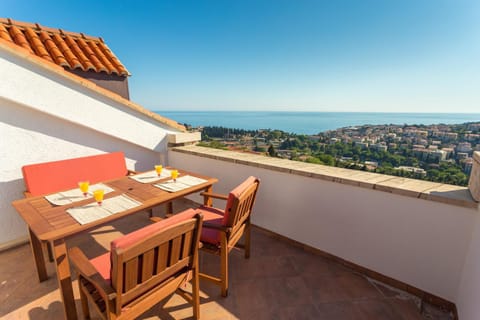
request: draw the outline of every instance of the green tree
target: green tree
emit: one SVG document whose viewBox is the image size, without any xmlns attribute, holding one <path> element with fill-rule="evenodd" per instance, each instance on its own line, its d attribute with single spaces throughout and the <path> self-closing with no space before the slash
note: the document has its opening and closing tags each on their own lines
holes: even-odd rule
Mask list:
<svg viewBox="0 0 480 320">
<path fill-rule="evenodd" d="M 271 143 L 268 149 L 268 154 L 272 157 L 276 157 L 277 155 L 277 153 L 275 149 Z"/>
</svg>

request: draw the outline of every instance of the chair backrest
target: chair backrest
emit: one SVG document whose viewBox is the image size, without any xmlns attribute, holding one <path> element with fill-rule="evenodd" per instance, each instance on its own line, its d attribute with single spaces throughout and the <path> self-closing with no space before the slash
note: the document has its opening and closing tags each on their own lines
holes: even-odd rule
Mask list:
<svg viewBox="0 0 480 320">
<path fill-rule="evenodd" d="M 243 182 L 229 193 L 222 224 L 225 226 L 233 228 L 231 234 L 236 233 L 238 229 L 242 227 L 243 222 L 248 218 L 251 213 L 260 181 L 257 177 L 250 176 Z"/>
<path fill-rule="evenodd" d="M 123 152 L 110 153 L 91 156 L 70 159 L 48 162 L 26 165 L 22 167 L 22 172 L 27 192 L 34 196 L 51 193 L 74 188 L 78 186 L 78 182 L 88 180 L 91 184 L 124 176 L 128 173 Z"/>
<path fill-rule="evenodd" d="M 181 213 L 148 226 L 115 240 L 111 244 L 111 283 L 117 294 L 115 310 L 117 315 L 121 313 L 122 307 L 134 300 L 152 294 L 170 294 L 160 291 L 174 291 L 181 282 L 188 280 L 189 273 L 194 266 L 197 256 L 202 223 L 202 216 L 196 213 L 192 208 Z M 164 285 L 165 283 L 178 284 L 174 286 Z"/>
</svg>

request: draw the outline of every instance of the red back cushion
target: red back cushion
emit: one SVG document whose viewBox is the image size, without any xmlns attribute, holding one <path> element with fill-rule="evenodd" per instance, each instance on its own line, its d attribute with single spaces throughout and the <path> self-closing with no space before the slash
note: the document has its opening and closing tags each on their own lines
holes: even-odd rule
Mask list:
<svg viewBox="0 0 480 320">
<path fill-rule="evenodd" d="M 192 218 L 196 215 L 196 211 L 193 209 L 187 209 L 187 210 L 160 221 L 147 226 L 128 234 L 121 237 L 111 242 L 111 253 L 116 249 L 126 249 L 131 246 L 145 240 L 146 238 L 155 234 L 160 231 L 180 222 L 185 221 Z"/>
<path fill-rule="evenodd" d="M 111 242 L 111 251 L 89 260 L 104 279 L 111 283 L 112 272 L 111 267 L 112 256 L 111 256 L 114 249 L 120 248 L 124 249 L 143 240 L 147 237 L 153 234 L 177 223 L 194 217 L 196 213 L 193 209 L 188 209 L 188 210 L 156 223 L 150 225 L 121 237 Z"/>
<path fill-rule="evenodd" d="M 247 188 L 257 181 L 257 178 L 253 176 L 250 176 L 243 182 L 234 189 L 229 193 L 226 205 L 226 207 L 223 219 L 222 225 L 226 226 L 228 222 L 229 216 L 229 214 L 232 209 L 234 202 L 235 198 L 238 198 L 242 193 L 246 191 Z"/>
<path fill-rule="evenodd" d="M 34 196 L 56 192 L 77 187 L 79 181 L 88 181 L 92 184 L 107 180 L 118 178 L 127 175 L 127 169 L 123 152 L 114 152 L 105 154 L 76 158 L 50 162 L 41 163 L 23 166 L 22 171 L 27 191 Z"/>
</svg>

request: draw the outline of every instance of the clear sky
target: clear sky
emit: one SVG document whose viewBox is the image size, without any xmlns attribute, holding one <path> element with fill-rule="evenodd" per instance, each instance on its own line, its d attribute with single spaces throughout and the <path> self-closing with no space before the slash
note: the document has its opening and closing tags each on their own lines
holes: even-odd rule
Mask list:
<svg viewBox="0 0 480 320">
<path fill-rule="evenodd" d="M 312 111 L 436 112 L 480 112 L 480 0 L 218 0 L 122 1 L 93 0 L 73 1 L 28 0 L 0 0 L 0 13 L 4 17 L 101 37 L 133 75 L 129 79 L 131 99 L 152 110 L 255 110 Z"/>
</svg>

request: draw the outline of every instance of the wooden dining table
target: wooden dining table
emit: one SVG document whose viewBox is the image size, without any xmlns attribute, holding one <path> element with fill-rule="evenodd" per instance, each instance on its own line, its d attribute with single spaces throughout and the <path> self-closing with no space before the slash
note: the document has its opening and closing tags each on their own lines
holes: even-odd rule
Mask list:
<svg viewBox="0 0 480 320">
<path fill-rule="evenodd" d="M 76 310 L 66 243 L 67 238 L 133 214 L 148 210 L 163 204 L 167 204 L 167 211 L 172 212 L 172 201 L 194 193 L 204 191 L 211 192 L 212 186 L 218 179 L 191 172 L 179 170 L 179 177 L 187 175 L 203 179 L 205 182 L 174 192 L 164 191 L 154 185 L 171 178 L 167 178 L 151 183 L 141 183 L 127 176 L 112 180 L 101 182 L 115 191 L 105 194 L 105 200 L 120 195 L 125 195 L 139 202 L 140 206 L 111 215 L 83 225 L 79 223 L 68 213 L 67 209 L 96 202 L 93 198 L 87 199 L 61 206 L 53 205 L 42 196 L 27 198 L 13 201 L 12 204 L 28 226 L 31 246 L 40 283 L 48 278 L 45 259 L 42 248 L 43 243 L 50 243 L 53 250 L 54 262 L 66 319 L 78 319 Z M 212 203 L 203 203 L 210 206 Z"/>
</svg>

